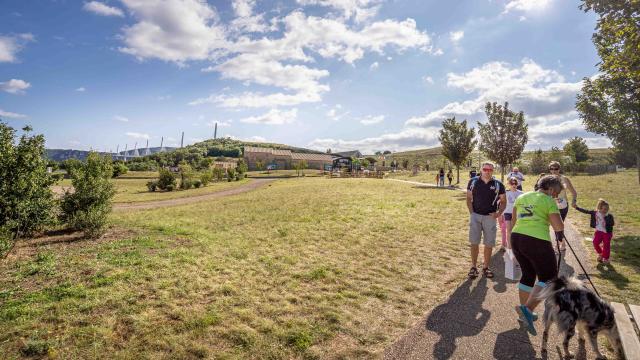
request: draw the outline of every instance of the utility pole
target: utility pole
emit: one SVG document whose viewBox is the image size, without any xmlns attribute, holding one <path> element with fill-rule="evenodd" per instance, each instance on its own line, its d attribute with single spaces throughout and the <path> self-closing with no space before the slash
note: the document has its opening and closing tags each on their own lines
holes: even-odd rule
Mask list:
<svg viewBox="0 0 640 360">
<path fill-rule="evenodd" d="M 217 139 L 217 122 L 215 123 L 214 132 L 214 140 Z"/>
<path fill-rule="evenodd" d="M 183 148 L 184 136 L 184 131 L 182 132 L 181 141 L 181 148 Z"/>
<path fill-rule="evenodd" d="M 162 150 L 163 144 L 163 135 L 161 138 L 161 142 L 160 147 Z"/>
</svg>

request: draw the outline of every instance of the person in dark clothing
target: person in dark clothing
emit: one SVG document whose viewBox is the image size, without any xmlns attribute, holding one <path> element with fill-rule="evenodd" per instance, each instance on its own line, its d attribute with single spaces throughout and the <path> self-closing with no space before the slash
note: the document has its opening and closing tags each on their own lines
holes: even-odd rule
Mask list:
<svg viewBox="0 0 640 360">
<path fill-rule="evenodd" d="M 444 187 L 444 185 L 445 173 L 444 168 L 440 168 L 438 177 L 439 181 L 438 186 L 443 187 Z"/>
</svg>

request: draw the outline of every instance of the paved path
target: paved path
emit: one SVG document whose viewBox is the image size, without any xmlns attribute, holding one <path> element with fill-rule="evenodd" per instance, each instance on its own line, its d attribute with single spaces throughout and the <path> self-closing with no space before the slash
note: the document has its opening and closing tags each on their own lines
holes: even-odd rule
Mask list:
<svg viewBox="0 0 640 360">
<path fill-rule="evenodd" d="M 536 323 L 539 336 L 529 336 L 525 329 L 520 328 L 514 308 L 518 302 L 516 282 L 504 278 L 504 265 L 501 251 L 493 255 L 492 266 L 496 274 L 493 279 L 480 278 L 465 281 L 458 286 L 448 299 L 429 312 L 425 317 L 403 336 L 385 350 L 384 359 L 560 359 L 561 343 L 553 326 L 551 331 L 547 357 L 541 357 L 540 346 L 542 329 L 541 320 Z M 588 255 L 580 236 L 570 224 L 566 233 L 573 247 L 590 274 L 592 270 L 588 263 Z M 565 274 L 582 273 L 569 249 L 566 253 L 567 260 L 561 266 L 561 272 Z M 578 344 L 577 337 L 571 341 L 571 348 L 577 355 L 577 359 L 594 359 L 595 355 Z M 541 304 L 537 310 L 541 312 L 543 308 Z M 458 270 L 466 272 L 468 268 Z"/>
<path fill-rule="evenodd" d="M 117 211 L 126 210 L 139 210 L 150 209 L 188 204 L 210 200 L 235 195 L 253 190 L 264 186 L 271 182 L 275 181 L 275 179 L 258 179 L 256 178 L 247 184 L 229 189 L 202 195 L 181 198 L 153 201 L 133 203 L 120 203 L 114 204 L 113 209 Z"/>
</svg>

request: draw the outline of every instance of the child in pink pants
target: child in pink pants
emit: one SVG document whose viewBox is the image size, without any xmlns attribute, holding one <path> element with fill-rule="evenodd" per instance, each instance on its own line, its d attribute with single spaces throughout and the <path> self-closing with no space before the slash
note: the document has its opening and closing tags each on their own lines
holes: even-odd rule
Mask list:
<svg viewBox="0 0 640 360">
<path fill-rule="evenodd" d="M 609 213 L 609 205 L 604 199 L 599 199 L 595 210 L 586 210 L 574 205 L 575 210 L 591 215 L 590 226 L 595 229 L 593 241 L 594 248 L 598 254 L 598 262 L 607 263 L 609 262 L 611 242 L 613 234 L 613 228 L 615 224 L 613 215 Z"/>
</svg>

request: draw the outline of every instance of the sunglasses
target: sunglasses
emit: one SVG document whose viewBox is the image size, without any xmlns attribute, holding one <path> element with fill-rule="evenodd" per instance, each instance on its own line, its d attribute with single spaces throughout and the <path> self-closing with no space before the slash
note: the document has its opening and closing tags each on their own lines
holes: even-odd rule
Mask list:
<svg viewBox="0 0 640 360">
<path fill-rule="evenodd" d="M 517 187 L 518 183 L 512 182 L 511 182 L 510 185 L 516 185 Z"/>
<path fill-rule="evenodd" d="M 483 168 L 482 171 L 488 172 L 492 172 L 495 170 L 491 168 Z"/>
<path fill-rule="evenodd" d="M 557 167 L 550 167 L 549 170 L 552 171 L 556 171 L 560 169 Z"/>
</svg>

